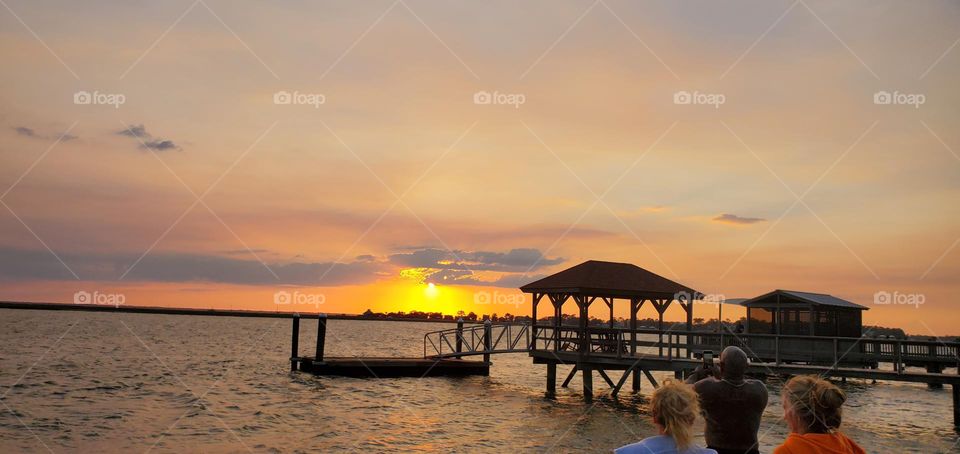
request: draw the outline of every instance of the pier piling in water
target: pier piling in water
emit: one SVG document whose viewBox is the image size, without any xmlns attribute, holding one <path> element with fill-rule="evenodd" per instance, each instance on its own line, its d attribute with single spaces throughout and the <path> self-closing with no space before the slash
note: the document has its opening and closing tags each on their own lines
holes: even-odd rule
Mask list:
<svg viewBox="0 0 960 454">
<path fill-rule="evenodd" d="M 457 321 L 455 347 L 455 351 L 458 353 L 462 352 L 463 344 L 463 328 L 464 322 L 463 318 L 459 318 Z M 462 356 L 456 356 L 455 359 L 462 359 Z"/>
<path fill-rule="evenodd" d="M 960 429 L 960 385 L 956 384 L 952 384 L 952 396 L 953 408 L 954 426 Z"/>
<path fill-rule="evenodd" d="M 322 313 L 318 315 L 318 333 L 316 343 L 316 347 L 315 362 L 322 363 L 324 357 L 325 339 L 327 316 Z"/>
<path fill-rule="evenodd" d="M 492 324 L 489 319 L 484 322 L 484 350 L 489 353 L 484 353 L 483 358 L 484 363 L 490 363 L 490 352 L 492 348 Z"/>
<path fill-rule="evenodd" d="M 557 367 L 556 363 L 551 363 L 547 365 L 547 379 L 546 388 L 547 395 L 552 396 L 556 394 L 556 377 Z"/>
<path fill-rule="evenodd" d="M 582 386 L 584 398 L 588 402 L 592 400 L 593 396 L 593 390 L 592 369 L 588 366 L 580 366 L 581 373 L 582 379 Z"/>
<path fill-rule="evenodd" d="M 292 328 L 291 351 L 290 363 L 292 372 L 297 370 L 297 363 L 299 355 L 299 345 L 298 347 L 299 336 L 300 314 L 294 314 L 292 320 Z"/>
</svg>

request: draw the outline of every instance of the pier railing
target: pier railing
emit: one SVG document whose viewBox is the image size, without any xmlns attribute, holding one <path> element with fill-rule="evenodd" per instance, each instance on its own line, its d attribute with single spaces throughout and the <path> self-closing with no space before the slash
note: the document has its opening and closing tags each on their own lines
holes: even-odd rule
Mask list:
<svg viewBox="0 0 960 454">
<path fill-rule="evenodd" d="M 531 344 L 531 334 L 529 325 L 524 323 L 505 323 L 501 324 L 481 324 L 430 332 L 424 335 L 424 357 L 435 358 L 455 358 L 474 355 L 486 355 L 488 360 L 488 354 L 528 352 Z"/>
<path fill-rule="evenodd" d="M 531 348 L 537 350 L 580 352 L 584 355 L 637 356 L 671 358 L 691 358 L 706 350 L 717 353 L 727 346 L 740 346 L 755 362 L 798 363 L 854 366 L 876 368 L 880 362 L 891 363 L 899 373 L 908 365 L 931 368 L 960 367 L 960 343 L 939 341 L 786 335 L 733 333 L 725 328 L 723 332 L 711 332 L 641 328 L 634 330 L 623 328 L 589 327 L 584 338 L 579 327 L 538 324 Z"/>
<path fill-rule="evenodd" d="M 474 355 L 484 355 L 487 361 L 490 354 L 526 352 L 533 350 L 579 352 L 584 355 L 594 355 L 618 357 L 639 356 L 668 359 L 679 358 L 692 358 L 707 350 L 718 353 L 727 346 L 740 346 L 755 362 L 788 363 L 876 368 L 882 363 L 891 363 L 895 371 L 902 372 L 905 367 L 925 367 L 933 372 L 948 367 L 960 367 L 960 343 L 955 342 L 839 337 L 734 333 L 725 328 L 722 332 L 671 330 L 613 328 L 590 326 L 583 336 L 580 327 L 537 324 L 535 331 L 526 323 L 504 323 L 500 324 L 479 324 L 427 333 L 424 337 L 424 357 L 441 358 L 456 358 Z"/>
</svg>

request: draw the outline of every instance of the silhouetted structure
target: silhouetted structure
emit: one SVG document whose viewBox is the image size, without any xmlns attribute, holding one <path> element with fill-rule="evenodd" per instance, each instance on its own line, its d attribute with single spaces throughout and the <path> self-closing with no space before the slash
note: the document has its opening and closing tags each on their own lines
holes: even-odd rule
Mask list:
<svg viewBox="0 0 960 454">
<path fill-rule="evenodd" d="M 747 308 L 747 318 L 746 333 L 759 334 L 802 335 L 832 337 L 860 337 L 862 333 L 862 313 L 867 307 L 826 294 L 783 290 L 779 289 L 740 303 Z"/>
<path fill-rule="evenodd" d="M 673 301 L 678 301 L 686 313 L 686 328 L 692 330 L 694 300 L 703 298 L 700 292 L 632 264 L 590 260 L 523 286 L 520 291 L 533 294 L 532 319 L 536 321 L 539 302 L 546 296 L 553 306 L 554 322 L 552 329 L 552 338 L 546 340 L 552 343 L 553 351 L 565 350 L 564 343 L 576 336 L 580 360 L 584 359 L 595 345 L 600 351 L 624 353 L 622 343 L 614 331 L 614 301 L 620 298 L 629 303 L 630 327 L 629 353 L 635 356 L 637 341 L 637 313 L 647 300 L 658 312 L 658 331 L 663 332 L 663 314 Z M 599 297 L 609 308 L 609 331 L 598 329 L 589 330 L 589 307 Z M 561 325 L 563 304 L 572 298 L 579 311 L 580 328 L 576 331 L 566 330 Z M 586 361 L 579 361 L 567 381 L 579 370 L 582 374 L 584 393 L 588 396 L 592 394 L 592 365 Z M 557 362 L 547 359 L 548 373 L 548 392 L 553 392 L 556 382 L 549 377 L 555 376 Z M 640 389 L 640 371 L 634 371 L 633 389 Z M 538 324 L 532 326 L 532 335 L 535 342 L 539 338 Z M 597 371 L 607 382 L 611 381 L 602 368 Z"/>
</svg>

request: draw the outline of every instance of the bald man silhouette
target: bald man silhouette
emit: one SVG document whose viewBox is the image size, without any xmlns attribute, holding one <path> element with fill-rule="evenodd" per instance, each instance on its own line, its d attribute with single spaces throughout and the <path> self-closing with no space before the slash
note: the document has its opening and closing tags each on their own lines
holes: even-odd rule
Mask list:
<svg viewBox="0 0 960 454">
<path fill-rule="evenodd" d="M 718 371 L 700 365 L 686 381 L 692 384 L 701 399 L 701 406 L 706 424 L 705 436 L 707 447 L 715 450 L 720 454 L 734 453 L 739 454 L 748 454 L 759 453 L 757 437 L 762 414 L 768 402 L 768 391 L 760 380 L 744 379 L 748 363 L 747 355 L 739 347 L 731 346 L 723 350 L 720 356 L 720 366 Z"/>
</svg>

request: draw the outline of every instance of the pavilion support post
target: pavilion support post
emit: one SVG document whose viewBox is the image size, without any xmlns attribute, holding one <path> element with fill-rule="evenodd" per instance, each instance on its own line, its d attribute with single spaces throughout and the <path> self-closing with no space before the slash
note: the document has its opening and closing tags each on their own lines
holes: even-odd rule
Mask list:
<svg viewBox="0 0 960 454">
<path fill-rule="evenodd" d="M 554 346 L 555 351 L 560 351 L 560 344 L 562 336 L 561 330 L 562 324 L 562 308 L 563 300 L 558 302 L 554 302 Z"/>
<path fill-rule="evenodd" d="M 688 333 L 693 331 L 693 313 L 694 301 L 692 296 L 690 301 L 684 306 L 686 313 L 686 329 Z M 692 339 L 689 333 L 685 336 L 686 340 L 686 356 L 688 359 L 692 357 L 692 353 L 690 349 Z"/>
<path fill-rule="evenodd" d="M 547 294 L 554 308 L 554 326 L 553 335 L 554 351 L 558 351 L 561 350 L 560 345 L 562 337 L 561 335 L 562 319 L 562 307 L 564 303 L 569 297 L 569 295 L 560 293 L 561 294 Z"/>
<path fill-rule="evenodd" d="M 636 356 L 637 317 L 637 313 L 644 300 L 630 299 L 630 352 L 631 356 Z"/>
<path fill-rule="evenodd" d="M 579 309 L 579 357 L 581 360 L 589 353 L 590 343 L 590 338 L 588 330 L 588 308 L 589 304 L 587 298 L 578 295 L 573 297 Z"/>
<path fill-rule="evenodd" d="M 614 314 L 613 299 L 612 297 L 610 298 L 604 298 L 604 301 L 607 305 L 609 309 L 609 328 L 613 329 L 614 327 Z"/>
<path fill-rule="evenodd" d="M 663 356 L 663 325 L 664 313 L 667 308 L 672 300 L 651 300 L 658 313 L 658 338 L 659 356 Z"/>
<path fill-rule="evenodd" d="M 529 346 L 531 349 L 535 349 L 537 340 L 537 310 L 538 304 L 543 295 L 542 293 L 533 293 L 532 296 L 531 326 L 530 328 L 531 332 L 531 345 Z M 459 343 L 459 337 L 458 340 Z"/>
<path fill-rule="evenodd" d="M 556 379 L 557 365 L 555 362 L 547 363 L 547 372 L 546 393 L 551 396 L 555 395 L 556 391 Z"/>
<path fill-rule="evenodd" d="M 631 357 L 636 357 L 637 349 L 636 343 L 637 339 L 637 314 L 644 301 L 643 299 L 630 298 L 630 351 Z M 639 367 L 632 372 L 632 391 L 637 392 L 640 390 L 641 378 Z"/>
</svg>

